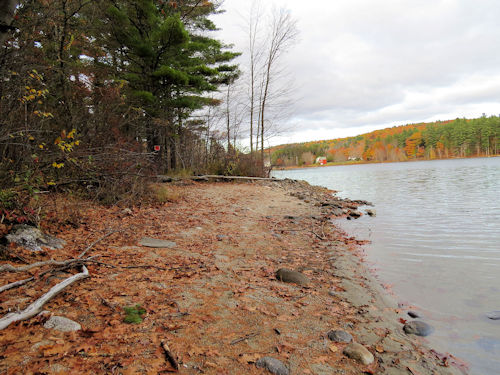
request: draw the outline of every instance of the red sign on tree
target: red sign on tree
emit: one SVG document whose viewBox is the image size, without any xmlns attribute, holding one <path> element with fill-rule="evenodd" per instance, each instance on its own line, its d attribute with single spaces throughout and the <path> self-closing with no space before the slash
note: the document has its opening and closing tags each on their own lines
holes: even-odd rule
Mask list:
<svg viewBox="0 0 500 375">
<path fill-rule="evenodd" d="M 154 151 L 160 151 L 160 145 L 154 145 Z"/>
</svg>

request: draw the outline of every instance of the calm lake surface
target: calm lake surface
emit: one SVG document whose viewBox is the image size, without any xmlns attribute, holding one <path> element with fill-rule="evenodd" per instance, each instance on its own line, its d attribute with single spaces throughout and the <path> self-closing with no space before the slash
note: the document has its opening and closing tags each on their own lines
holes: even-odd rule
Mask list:
<svg viewBox="0 0 500 375">
<path fill-rule="evenodd" d="M 485 313 L 500 309 L 500 157 L 486 158 L 327 167 L 273 172 L 274 177 L 300 179 L 338 191 L 338 196 L 371 201 L 378 215 L 374 217 L 363 216 L 357 220 L 340 220 L 341 227 L 351 234 L 372 241 L 366 248 L 367 260 L 375 270 L 381 282 L 390 284 L 399 301 L 413 306 L 436 330 L 428 339 L 432 347 L 439 351 L 449 352 L 470 364 L 470 373 L 476 375 L 500 374 L 500 320 L 493 321 L 485 317 Z"/>
</svg>

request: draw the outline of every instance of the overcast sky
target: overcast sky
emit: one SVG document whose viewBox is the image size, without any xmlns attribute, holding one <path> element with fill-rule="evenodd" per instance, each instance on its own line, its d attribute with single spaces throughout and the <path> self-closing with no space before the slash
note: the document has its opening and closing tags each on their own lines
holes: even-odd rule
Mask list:
<svg viewBox="0 0 500 375">
<path fill-rule="evenodd" d="M 352 136 L 376 129 L 424 121 L 452 119 L 458 117 L 475 117 L 500 114 L 500 0 L 294 0 L 282 1 L 266 0 L 263 4 L 287 8 L 297 21 L 300 34 L 298 42 L 289 52 L 283 61 L 295 83 L 297 97 L 293 117 L 286 123 L 287 132 L 273 140 L 271 144 L 297 142 Z M 234 43 L 236 51 L 246 52 L 245 17 L 249 12 L 251 0 L 226 0 L 223 7 L 227 12 L 213 18 L 218 27 L 222 28 L 219 36 L 225 43 Z M 243 54 L 242 63 L 248 57 Z"/>
</svg>

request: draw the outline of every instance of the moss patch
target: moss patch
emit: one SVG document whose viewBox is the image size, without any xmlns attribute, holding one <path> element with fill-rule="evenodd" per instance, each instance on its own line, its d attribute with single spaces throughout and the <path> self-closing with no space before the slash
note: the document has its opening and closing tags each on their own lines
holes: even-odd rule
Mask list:
<svg viewBox="0 0 500 375">
<path fill-rule="evenodd" d="M 126 314 L 126 315 L 124 319 L 124 322 L 130 324 L 139 324 L 143 321 L 142 316 L 147 312 L 139 305 L 135 305 L 137 306 L 125 307 L 124 306 L 124 310 Z"/>
</svg>

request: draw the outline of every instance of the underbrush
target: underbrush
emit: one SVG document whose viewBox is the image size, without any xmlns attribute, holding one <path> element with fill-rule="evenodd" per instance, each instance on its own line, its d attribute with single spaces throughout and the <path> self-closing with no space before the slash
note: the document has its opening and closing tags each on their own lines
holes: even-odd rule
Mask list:
<svg viewBox="0 0 500 375">
<path fill-rule="evenodd" d="M 208 169 L 209 174 L 231 176 L 267 177 L 269 174 L 269 168 L 263 168 L 260 159 L 260 155 L 254 154 L 245 154 L 239 153 L 225 158 L 225 159 L 212 163 Z"/>
<path fill-rule="evenodd" d="M 185 194 L 183 188 L 180 186 L 170 185 L 157 183 L 149 185 L 149 192 L 150 190 L 149 198 L 154 202 L 165 203 L 169 202 L 174 203 L 179 201 L 184 198 Z"/>
</svg>

